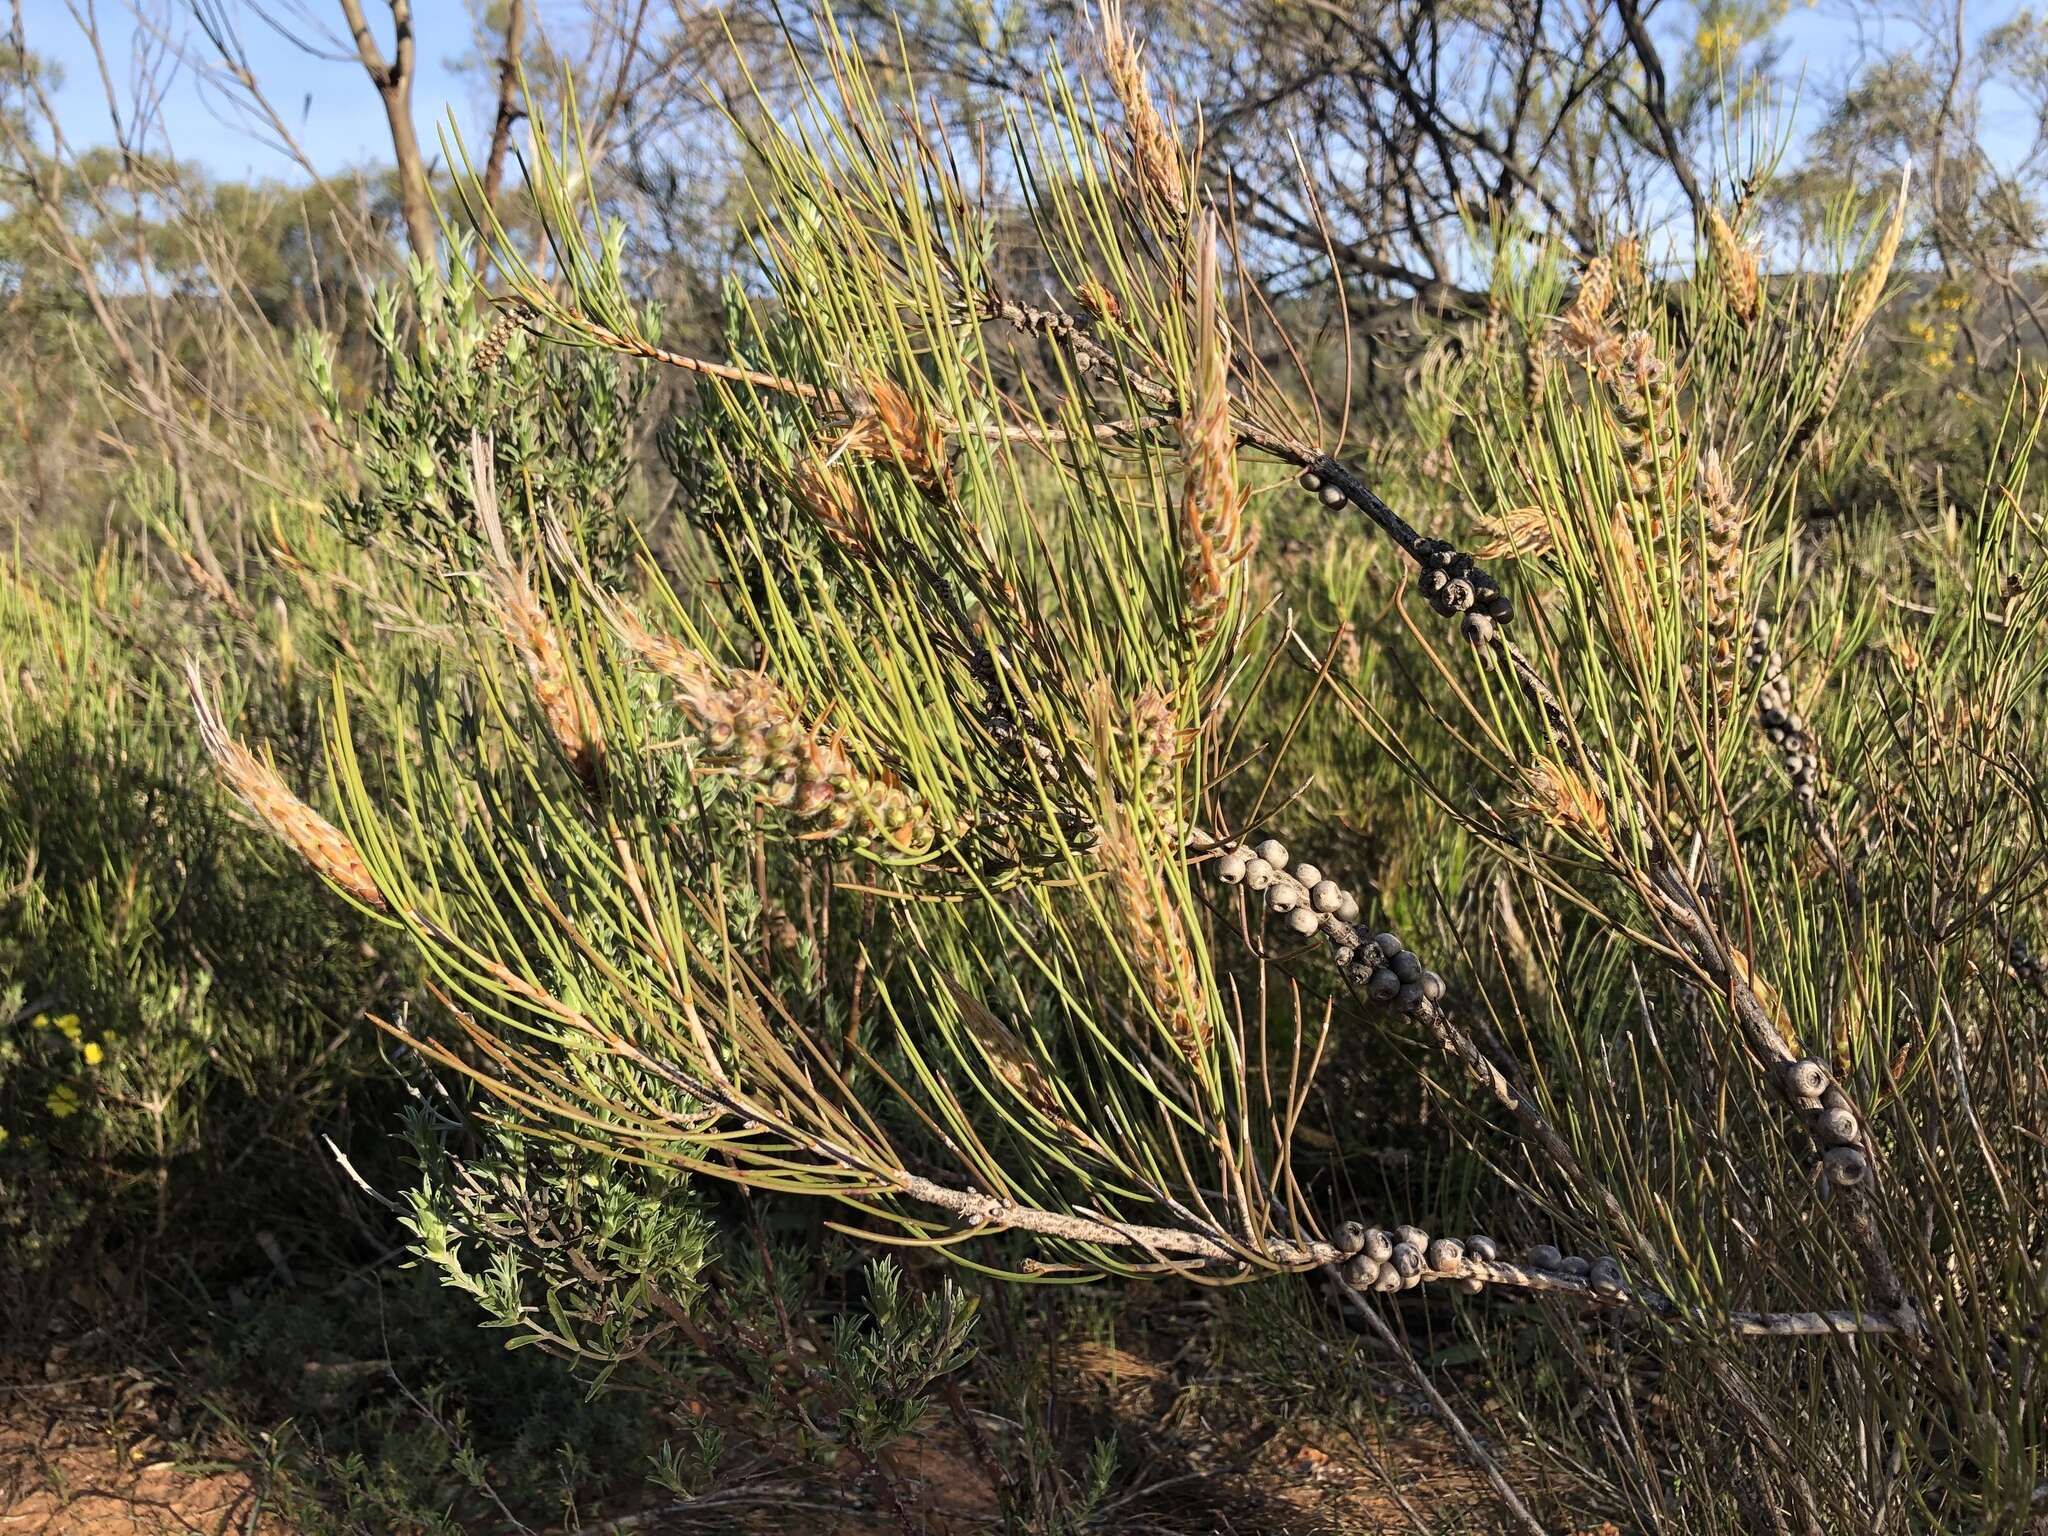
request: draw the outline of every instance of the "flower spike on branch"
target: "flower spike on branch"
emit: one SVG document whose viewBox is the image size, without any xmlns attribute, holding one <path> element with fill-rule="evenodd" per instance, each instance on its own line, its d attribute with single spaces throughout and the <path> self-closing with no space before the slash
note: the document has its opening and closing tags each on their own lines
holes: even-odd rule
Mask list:
<svg viewBox="0 0 2048 1536">
<path fill-rule="evenodd" d="M 344 833 L 296 795 L 274 768 L 230 736 L 194 660 L 187 658 L 184 671 L 204 746 L 215 762 L 223 782 L 265 826 L 289 846 L 323 878 L 369 908 L 383 913 L 391 909 L 359 850 Z"/>
</svg>

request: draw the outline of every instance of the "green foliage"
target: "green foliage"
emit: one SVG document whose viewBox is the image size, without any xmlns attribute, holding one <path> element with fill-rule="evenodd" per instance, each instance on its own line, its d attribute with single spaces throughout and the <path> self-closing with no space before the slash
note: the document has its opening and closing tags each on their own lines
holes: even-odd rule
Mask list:
<svg viewBox="0 0 2048 1536">
<path fill-rule="evenodd" d="M 924 1394 L 937 1379 L 958 1370 L 969 1358 L 975 1306 L 949 1279 L 934 1293 L 905 1298 L 900 1271 L 892 1262 L 876 1261 L 866 1267 L 866 1319 L 835 1318 L 829 1358 L 832 1379 L 849 1404 L 841 1417 L 849 1441 L 872 1453 L 917 1430 L 931 1407 Z"/>
<path fill-rule="evenodd" d="M 533 543 L 539 531 L 521 517 L 526 506 L 575 506 L 591 560 L 604 570 L 614 569 L 629 539 L 638 418 L 649 388 L 648 376 L 599 351 L 536 347 L 513 309 L 492 316 L 466 247 L 455 248 L 445 272 L 410 263 L 405 286 L 378 288 L 371 301 L 372 376 L 358 401 L 338 372 L 332 346 L 318 331 L 301 334 L 302 360 L 315 396 L 353 462 L 356 488 L 335 500 L 335 519 L 352 537 L 412 546 L 459 566 L 475 561 L 480 533 L 466 475 L 470 440 L 480 432 L 490 439 L 498 482 L 520 493 L 508 501 L 509 532 L 521 546 Z"/>
<path fill-rule="evenodd" d="M 257 1407 L 300 1418 L 280 1464 L 340 1526 L 452 1529 L 641 1479 L 680 1500 L 783 1470 L 894 1492 L 886 1450 L 936 1425 L 998 1434 L 1005 1514 L 1041 1530 L 1107 1521 L 1130 1450 L 1114 1432 L 1080 1455 L 1046 1426 L 1043 1369 L 1013 1335 L 980 1339 L 984 1296 L 938 1266 L 1062 1285 L 1114 1273 L 1238 1285 L 1204 1349 L 1270 1408 L 1377 1435 L 1366 1360 L 1300 1273 L 1336 1273 L 1353 1314 L 1409 1324 L 1425 1380 L 1483 1383 L 1460 1407 L 1592 1518 L 1671 1529 L 2007 1529 L 2033 1516 L 2048 1433 L 2039 1396 L 2043 1081 L 2044 571 L 2033 379 L 1986 381 L 1967 342 L 1979 295 L 1913 280 L 1891 327 L 1882 302 L 1908 220 L 1881 207 L 1855 250 L 1867 167 L 1809 196 L 1840 279 L 1762 271 L 1760 169 L 1674 273 L 1622 240 L 1589 266 L 1503 219 L 1468 233 L 1489 269 L 1483 313 L 1429 323 L 1363 448 L 1339 454 L 1356 398 L 1339 341 L 1289 342 L 1329 294 L 1265 286 L 1110 24 L 1111 113 L 1059 70 L 1003 117 L 1009 153 L 966 164 L 948 127 L 905 129 L 915 80 L 824 18 L 797 100 L 731 103 L 753 172 L 747 277 L 729 279 L 721 359 L 665 351 L 573 119 L 536 135 L 528 190 L 558 272 L 480 207 L 486 242 L 367 300 L 367 357 L 336 326 L 294 338 L 325 445 L 276 379 L 245 419 L 289 424 L 290 450 L 224 439 L 195 478 L 160 441 L 124 474 L 131 553 L 18 563 L 0 600 L 0 724 L 0 1215 L 23 1288 L 98 1241 L 201 1248 L 207 1197 L 278 1212 L 315 1178 L 302 1150 L 354 1113 L 374 1158 L 403 1093 L 409 1188 L 339 1237 L 325 1207 L 285 1237 L 344 1270 L 405 1249 L 415 1274 L 283 1295 L 235 1277 L 208 1368 L 298 1385 Z M 1439 1228 L 1617 1258 L 1626 1295 L 1535 1260 L 1439 1305 L 1363 1293 L 1339 1221 Z M 308 825 L 359 859 L 376 898 L 337 904 L 299 877 L 210 783 L 167 663 L 195 651 L 276 781 L 221 753 L 255 816 L 305 848 Z M 149 233 L 166 271 L 236 260 L 263 315 L 305 314 L 341 267 L 323 242 L 278 267 L 203 254 L 192 224 Z M 1354 917 L 1240 896 L 1219 846 L 1276 831 L 1359 907 Z M 1475 547 L 1503 578 L 1514 617 L 1445 629 L 1416 583 L 1425 532 Z M 1721 111 L 1728 61 L 1767 44 L 1771 6 L 1708 6 L 1676 108 Z M 664 444 L 686 513 L 673 535 L 633 527 L 657 497 L 640 454 L 656 364 L 697 382 Z M 1360 953 L 1384 927 L 1448 981 L 1441 1006 L 1379 1007 Z M 1926 70 L 1873 79 L 1827 131 L 1909 140 Z M 242 486 L 211 573 L 196 509 L 215 480 Z M 1807 1057 L 1843 1101 L 1804 1103 L 1784 1085 Z M 265 211 L 223 193 L 210 216 L 259 239 Z M 2034 45 L 2017 25 L 1997 45 L 2023 75 Z M 159 340 L 195 369 L 197 325 Z M 1357 471 L 1407 522 L 1335 480 Z M 12 218 L 0 262 L 36 255 Z"/>
<path fill-rule="evenodd" d="M 0 616 L 18 684 L 8 693 L 0 754 L 0 871 L 7 898 L 0 953 L 9 999 L 0 1041 L 0 1212 L 21 1280 L 74 1254 L 81 1237 L 105 1244 L 165 1225 L 192 1200 L 239 1186 L 249 1198 L 277 1198 L 270 1152 L 297 1141 L 379 1065 L 352 1025 L 356 1012 L 391 985 L 386 957 L 262 837 L 233 820 L 153 668 L 98 631 L 102 602 L 122 603 L 132 575 L 111 564 L 77 590 L 48 593 L 12 569 Z"/>
<path fill-rule="evenodd" d="M 421 1171 L 407 1198 L 413 1251 L 450 1287 L 474 1298 L 489 1327 L 510 1331 L 507 1348 L 544 1344 L 561 1355 L 611 1364 L 640 1352 L 659 1304 L 690 1308 L 704 1284 L 716 1227 L 688 1180 L 660 1169 L 636 1169 L 580 1149 L 534 1145 L 499 1132 L 490 1134 L 485 1150 L 458 1159 L 448 1153 L 447 1135 L 455 1127 L 419 1110 L 409 1118 L 410 1139 Z M 483 1267 L 475 1274 L 465 1265 L 465 1246 Z"/>
</svg>

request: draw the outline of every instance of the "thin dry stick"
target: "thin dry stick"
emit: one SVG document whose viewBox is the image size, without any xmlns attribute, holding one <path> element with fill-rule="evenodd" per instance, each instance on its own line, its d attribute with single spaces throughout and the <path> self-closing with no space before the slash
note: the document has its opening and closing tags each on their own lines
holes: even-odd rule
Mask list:
<svg viewBox="0 0 2048 1536">
<path fill-rule="evenodd" d="M 1501 1502 L 1524 1529 L 1541 1536 L 1548 1535 L 1506 1479 L 1495 1460 L 1480 1445 L 1407 1346 L 1366 1299 L 1344 1281 L 1333 1269 L 1327 1271 L 1348 1305 L 1380 1339 L 1394 1351 L 1471 1460 L 1488 1480 Z"/>
</svg>

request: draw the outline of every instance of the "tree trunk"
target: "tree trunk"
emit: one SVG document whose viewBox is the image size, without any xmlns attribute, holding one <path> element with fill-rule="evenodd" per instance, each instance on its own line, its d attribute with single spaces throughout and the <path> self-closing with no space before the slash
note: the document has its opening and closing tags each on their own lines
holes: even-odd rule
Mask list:
<svg viewBox="0 0 2048 1536">
<path fill-rule="evenodd" d="M 499 64 L 498 100 L 485 170 L 482 192 L 487 205 L 495 208 L 501 184 L 513 126 L 524 113 L 519 101 L 519 84 L 526 11 L 525 0 L 510 0 L 505 28 L 505 49 Z"/>
<path fill-rule="evenodd" d="M 424 162 L 412 114 L 411 95 L 416 56 L 410 0 L 388 0 L 394 24 L 393 58 L 387 62 L 366 20 L 360 0 L 338 0 L 362 64 L 379 92 L 389 124 L 399 185 L 401 209 L 410 248 L 419 260 L 432 260 L 436 250 L 435 223 Z"/>
</svg>

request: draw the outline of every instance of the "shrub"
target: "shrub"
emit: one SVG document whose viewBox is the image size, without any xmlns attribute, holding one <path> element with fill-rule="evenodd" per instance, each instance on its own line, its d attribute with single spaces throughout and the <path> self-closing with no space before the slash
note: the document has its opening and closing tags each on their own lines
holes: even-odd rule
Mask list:
<svg viewBox="0 0 2048 1536">
<path fill-rule="evenodd" d="M 561 1351 L 675 1375 L 714 1363 L 772 1407 L 782 1391 L 733 1352 L 794 1358 L 705 1284 L 712 1183 L 834 1201 L 843 1231 L 1037 1281 L 1166 1274 L 1222 1285 L 1320 1271 L 1364 1328 L 1401 1350 L 1381 1300 L 1437 1281 L 1473 1298 L 1456 1313 L 1597 1513 L 1694 1529 L 2006 1528 L 2029 1516 L 2041 1478 L 2038 1048 L 2040 534 L 2019 503 L 2033 423 L 2017 410 L 1971 513 L 1829 541 L 1807 526 L 1805 477 L 1889 280 L 1900 213 L 1842 285 L 1763 285 L 1737 217 L 1709 210 L 1691 281 L 1656 281 L 1627 242 L 1577 275 L 1504 247 L 1493 316 L 1416 396 L 1450 453 L 1444 523 L 1503 567 L 1415 529 L 1339 457 L 1309 376 L 1276 377 L 1289 351 L 1111 12 L 1102 36 L 1122 121 L 1096 119 L 1059 77 L 1015 122 L 1015 177 L 1057 299 L 1020 296 L 993 266 L 994 218 L 934 135 L 906 135 L 863 58 L 840 48 L 813 104 L 835 134 L 753 119 L 764 303 L 740 306 L 730 362 L 663 353 L 627 304 L 616 236 L 591 233 L 541 135 L 532 190 L 569 267 L 546 285 L 499 239 L 508 311 L 557 339 L 672 363 L 704 381 L 699 419 L 677 440 L 710 507 L 630 594 L 590 567 L 580 506 L 533 476 L 514 484 L 485 436 L 434 461 L 475 526 L 428 541 L 453 613 L 444 665 L 335 718 L 330 752 L 343 806 L 330 824 L 236 754 L 203 681 L 196 702 L 234 787 L 323 870 L 419 949 L 446 1015 L 384 1023 L 425 1059 L 478 1085 L 505 1130 L 450 1162 L 420 1128 L 419 1248 L 499 1323 Z M 1368 1032 L 1415 1060 L 1427 1101 L 1451 1111 L 1503 1242 L 1339 1205 L 1349 1122 L 1320 1155 L 1297 1137 L 1333 1041 Z M 872 1281 L 876 1334 L 833 1333 L 834 1370 L 801 1377 L 840 1405 L 795 1446 L 880 1477 L 874 1454 L 963 1347 L 965 1310 L 946 1293 L 906 1306 L 886 1270 Z M 1375 527 L 1392 557 L 1339 546 L 1318 581 L 1358 628 L 1320 650 L 1250 557 L 1266 477 Z M 1309 824 L 1287 789 L 1368 744 L 1409 786 L 1346 839 Z M 1421 1368 L 1415 1374 L 1519 1523 L 1536 1523 L 1479 1438 Z M 1535 1368 L 1500 1338 L 1538 1325 L 1551 1334 Z"/>
</svg>

